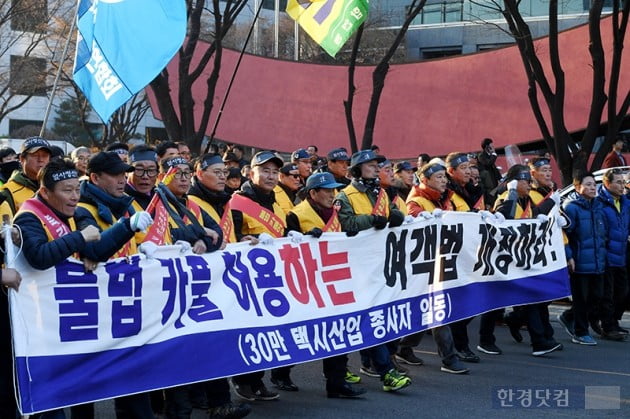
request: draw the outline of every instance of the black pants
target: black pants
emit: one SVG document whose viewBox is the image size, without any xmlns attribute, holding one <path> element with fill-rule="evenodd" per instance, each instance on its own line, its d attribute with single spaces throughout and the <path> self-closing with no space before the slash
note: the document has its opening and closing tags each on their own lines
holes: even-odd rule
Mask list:
<svg viewBox="0 0 630 419">
<path fill-rule="evenodd" d="M 591 313 L 599 305 L 603 292 L 603 286 L 604 280 L 602 274 L 587 274 L 573 273 L 570 278 L 571 282 L 572 299 L 573 303 L 571 310 L 575 326 L 575 336 L 582 336 L 588 335 L 589 322 L 588 324 L 589 309 Z"/>
<path fill-rule="evenodd" d="M 114 401 L 115 405 L 116 419 L 154 419 L 154 417 L 151 406 L 150 393 L 140 393 L 136 394 L 117 398 Z"/>
<path fill-rule="evenodd" d="M 482 314 L 480 318 L 479 339 L 480 345 L 486 345 L 494 344 L 496 340 L 494 333 L 496 322 L 502 318 L 505 310 L 500 308 L 499 310 L 495 310 Z"/>
<path fill-rule="evenodd" d="M 549 343 L 553 341 L 553 328 L 550 323 L 549 318 L 548 303 L 539 303 L 522 306 L 527 322 L 527 327 L 530 337 L 532 346 L 537 347 Z"/>
<path fill-rule="evenodd" d="M 325 375 L 327 382 L 327 387 L 342 386 L 345 381 L 345 377 L 347 366 L 348 356 L 344 354 L 322 359 L 324 377 Z"/>
<path fill-rule="evenodd" d="M 601 302 L 599 306 L 599 313 L 604 332 L 610 332 L 618 326 L 618 321 L 623 314 L 625 301 L 628 291 L 628 285 L 627 272 L 625 267 L 610 267 L 605 271 Z"/>
<path fill-rule="evenodd" d="M 203 383 L 206 392 L 206 396 L 208 401 L 208 405 L 210 408 L 219 407 L 227 404 L 231 402 L 230 388 L 229 383 L 227 378 L 220 378 Z"/>
<path fill-rule="evenodd" d="M 461 351 L 465 349 L 469 349 L 469 340 L 467 332 L 467 328 L 468 324 L 472 321 L 474 317 L 472 317 L 467 319 L 461 320 L 450 324 L 452 334 L 455 348 L 457 351 Z"/>
</svg>

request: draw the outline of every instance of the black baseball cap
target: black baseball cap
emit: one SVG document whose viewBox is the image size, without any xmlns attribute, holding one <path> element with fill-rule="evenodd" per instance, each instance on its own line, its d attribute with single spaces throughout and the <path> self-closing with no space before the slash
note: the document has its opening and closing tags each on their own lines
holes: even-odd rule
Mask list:
<svg viewBox="0 0 630 419">
<path fill-rule="evenodd" d="M 116 152 L 112 151 L 102 151 L 92 156 L 88 162 L 87 169 L 88 174 L 95 173 L 106 173 L 112 175 L 117 175 L 119 174 L 133 171 L 134 167 L 122 161 Z"/>
</svg>

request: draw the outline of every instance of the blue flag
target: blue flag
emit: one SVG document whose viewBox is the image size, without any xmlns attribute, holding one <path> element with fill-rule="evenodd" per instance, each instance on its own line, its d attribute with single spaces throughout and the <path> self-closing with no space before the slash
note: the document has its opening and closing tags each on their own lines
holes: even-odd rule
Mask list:
<svg viewBox="0 0 630 419">
<path fill-rule="evenodd" d="M 182 44 L 186 33 L 187 17 L 185 0 L 80 0 L 77 18 L 78 32 L 73 80 L 81 89 L 100 118 L 106 123 L 114 112 L 156 77 L 172 58 Z"/>
</svg>

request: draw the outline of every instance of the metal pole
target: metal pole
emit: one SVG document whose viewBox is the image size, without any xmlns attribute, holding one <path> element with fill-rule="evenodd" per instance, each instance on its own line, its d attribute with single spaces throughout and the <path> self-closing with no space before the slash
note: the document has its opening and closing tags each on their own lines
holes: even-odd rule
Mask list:
<svg viewBox="0 0 630 419">
<path fill-rule="evenodd" d="M 295 20 L 294 23 L 294 61 L 299 61 L 299 26 L 297 20 Z"/>
<path fill-rule="evenodd" d="M 247 45 L 253 32 L 261 10 L 262 8 L 262 2 L 260 2 L 255 15 L 254 21 L 251 26 L 243 46 L 240 52 L 235 68 L 233 72 L 224 97 L 218 112 L 212 132 L 210 136 L 204 153 L 208 153 L 210 147 L 215 137 L 216 131 L 218 127 L 227 99 L 229 95 L 243 56 L 247 47 Z"/>
<path fill-rule="evenodd" d="M 253 24 L 254 26 L 254 33 L 253 50 L 253 54 L 259 54 L 259 25 L 257 17 L 258 17 L 258 13 L 256 13 Z M 263 0 L 255 0 L 254 3 L 255 10 L 260 10 L 261 5 Z"/>
<path fill-rule="evenodd" d="M 74 13 L 73 12 L 71 27 L 63 50 L 62 55 L 57 73 L 53 84 L 52 89 L 48 103 L 45 112 L 42 124 L 40 131 L 40 138 L 44 135 L 45 128 L 47 124 L 48 117 L 49 117 L 58 84 L 63 67 L 63 63 L 64 63 L 69 46 L 70 41 L 76 25 L 78 9 L 80 2 L 77 2 L 77 6 Z"/>
<path fill-rule="evenodd" d="M 279 0 L 275 0 L 274 5 L 274 46 L 273 50 L 274 58 L 278 58 L 279 52 Z"/>
</svg>

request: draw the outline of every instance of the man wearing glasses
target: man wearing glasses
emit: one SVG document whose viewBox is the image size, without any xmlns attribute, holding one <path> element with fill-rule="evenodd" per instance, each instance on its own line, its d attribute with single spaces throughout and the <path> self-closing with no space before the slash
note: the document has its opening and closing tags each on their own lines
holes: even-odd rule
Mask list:
<svg viewBox="0 0 630 419">
<path fill-rule="evenodd" d="M 129 160 L 134 170 L 128 175 L 127 182 L 125 186 L 125 193 L 134 198 L 133 206 L 138 210 L 142 210 L 147 208 L 155 192 L 155 186 L 158 173 L 157 154 L 154 148 L 143 144 L 135 147 L 129 152 Z"/>
<path fill-rule="evenodd" d="M 287 163 L 280 169 L 279 178 L 279 183 L 274 189 L 275 197 L 276 201 L 284 211 L 286 213 L 293 209 L 294 207 L 297 196 L 297 192 L 301 186 L 301 178 L 298 166 L 293 163 Z"/>
</svg>

